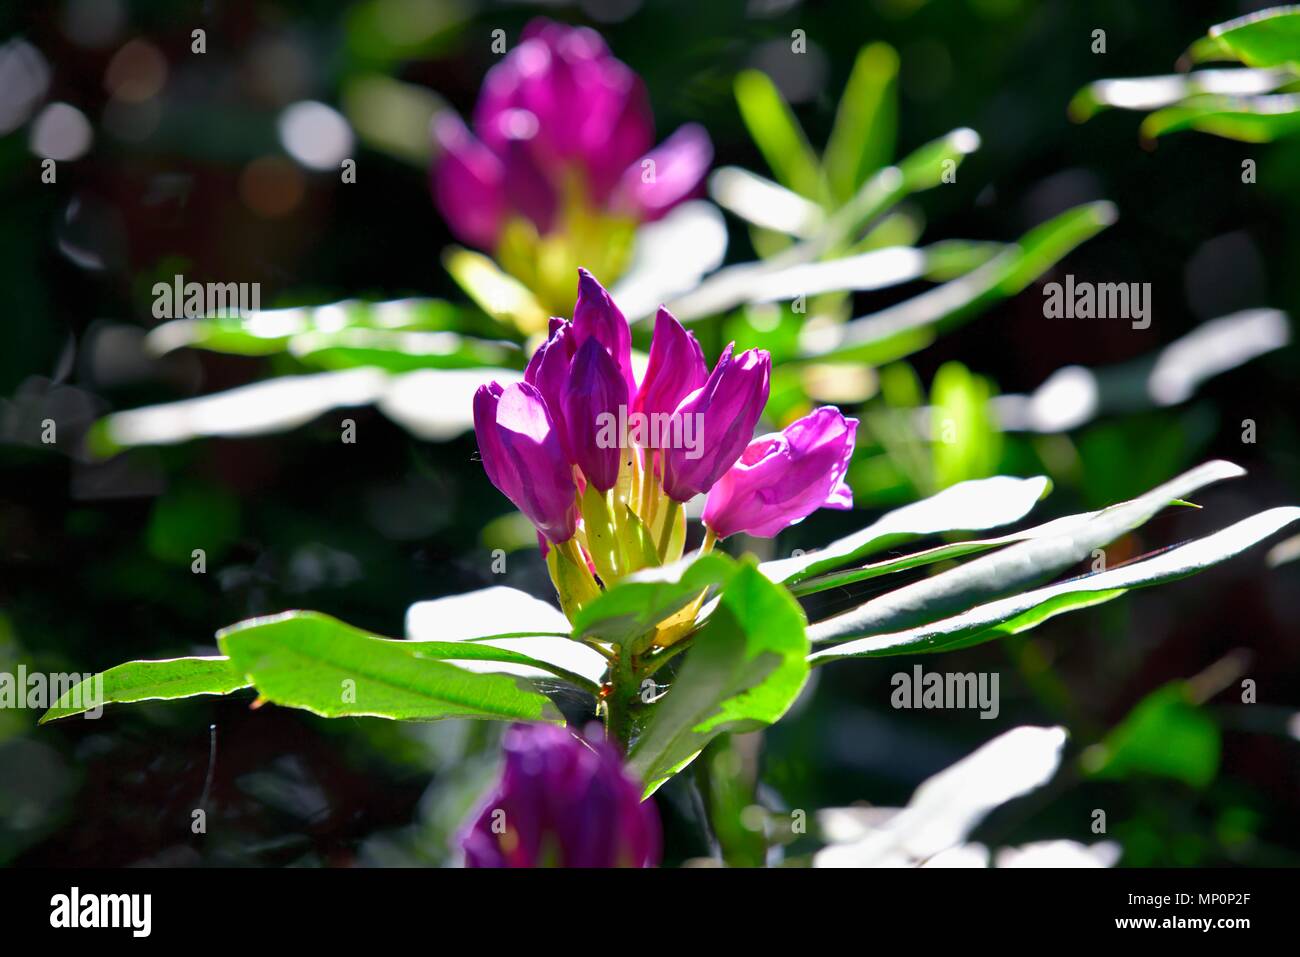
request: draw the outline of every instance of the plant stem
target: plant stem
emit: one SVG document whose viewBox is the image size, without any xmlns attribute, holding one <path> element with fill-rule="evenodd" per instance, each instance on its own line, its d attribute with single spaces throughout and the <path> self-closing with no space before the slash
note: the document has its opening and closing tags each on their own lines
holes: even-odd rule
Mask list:
<svg viewBox="0 0 1300 957">
<path fill-rule="evenodd" d="M 666 559 L 676 522 L 677 515 L 682 505 L 674 499 L 668 497 L 662 536 L 658 545 L 658 558 L 662 565 Z"/>
<path fill-rule="evenodd" d="M 616 648 L 617 655 L 610 667 L 609 680 L 609 692 L 605 699 L 605 714 L 607 738 L 615 743 L 622 754 L 626 755 L 633 731 L 632 711 L 638 692 L 636 659 L 627 645 L 621 645 Z"/>
<path fill-rule="evenodd" d="M 717 540 L 717 536 L 714 530 L 705 526 L 705 536 L 700 549 L 700 554 L 703 555 L 710 553 L 712 551 Z"/>
</svg>

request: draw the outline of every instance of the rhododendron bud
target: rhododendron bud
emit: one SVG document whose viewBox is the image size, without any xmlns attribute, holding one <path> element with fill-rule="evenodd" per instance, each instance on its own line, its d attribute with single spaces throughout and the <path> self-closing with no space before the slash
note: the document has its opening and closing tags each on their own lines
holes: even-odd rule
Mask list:
<svg viewBox="0 0 1300 957">
<path fill-rule="evenodd" d="M 468 867 L 654 867 L 660 859 L 661 827 L 652 801 L 641 802 L 641 786 L 625 772 L 616 748 L 594 734 L 584 741 L 566 729 L 550 725 L 515 725 L 504 735 L 505 762 L 501 779 L 457 839 Z"/>
<path fill-rule="evenodd" d="M 852 506 L 852 493 L 844 479 L 853 453 L 858 420 L 844 417 L 836 408 L 827 406 L 818 409 L 788 426 L 785 430 L 757 438 L 750 443 L 738 461 L 719 480 L 709 492 L 703 516 L 704 524 L 721 539 L 742 531 L 760 537 L 771 537 L 820 508 L 847 509 Z"/>
<path fill-rule="evenodd" d="M 754 428 L 766 404 L 769 392 L 770 355 L 762 350 L 748 350 L 734 357 L 732 343 L 726 349 L 704 385 L 687 396 L 673 413 L 670 434 L 687 435 L 692 428 L 702 433 L 700 440 L 687 448 L 678 443 L 663 452 L 663 489 L 672 500 L 684 502 L 712 487 L 740 456 L 752 439 Z M 694 417 L 695 426 L 686 423 L 687 417 Z"/>
<path fill-rule="evenodd" d="M 657 313 L 646 373 L 635 400 L 634 410 L 648 416 L 667 416 L 672 414 L 684 398 L 704 384 L 708 377 L 708 369 L 700 346 L 693 334 L 687 332 L 666 308 L 661 307 Z"/>
<path fill-rule="evenodd" d="M 619 369 L 602 344 L 596 338 L 589 338 L 578 350 L 573 360 L 563 395 L 563 415 L 568 433 L 573 437 L 573 452 L 585 478 L 603 493 L 617 483 L 623 443 L 617 424 L 620 420 L 620 410 L 627 410 L 628 390 Z"/>
<path fill-rule="evenodd" d="M 576 488 L 571 468 L 542 395 L 538 389 L 525 382 L 502 388 L 497 382 L 480 387 L 474 398 L 475 430 L 484 467 L 492 483 L 514 503 L 551 542 L 560 543 L 572 538 L 576 527 Z"/>
</svg>

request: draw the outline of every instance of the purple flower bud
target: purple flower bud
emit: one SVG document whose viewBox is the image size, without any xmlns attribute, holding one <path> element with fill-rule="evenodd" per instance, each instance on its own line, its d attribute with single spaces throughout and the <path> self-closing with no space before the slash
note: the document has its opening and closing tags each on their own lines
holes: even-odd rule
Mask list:
<svg viewBox="0 0 1300 957">
<path fill-rule="evenodd" d="M 443 216 L 456 234 L 466 242 L 482 247 L 492 246 L 502 227 L 506 211 L 504 172 L 501 161 L 469 132 L 459 118 L 448 111 L 435 116 L 432 127 L 433 136 L 441 152 L 435 160 L 431 176 L 436 202 Z"/>
<path fill-rule="evenodd" d="M 565 390 L 569 380 L 571 360 L 574 354 L 574 338 L 571 324 L 562 320 L 551 319 L 551 336 L 533 353 L 525 372 L 525 381 L 536 387 L 544 399 L 568 461 L 573 464 L 577 464 L 568 433 L 564 411 Z"/>
<path fill-rule="evenodd" d="M 615 304 L 606 289 L 585 269 L 580 268 L 577 300 L 574 307 L 573 330 L 575 350 L 579 350 L 588 338 L 595 338 L 603 345 L 617 365 L 626 383 L 628 396 L 636 395 L 636 387 L 631 364 L 631 333 L 627 320 Z"/>
<path fill-rule="evenodd" d="M 599 340 L 593 337 L 586 340 L 573 359 L 562 403 L 566 431 L 571 437 L 576 462 L 586 479 L 602 492 L 608 491 L 617 483 L 623 443 L 616 424 L 611 427 L 608 422 L 619 423 L 621 409 L 626 410 L 628 402 L 628 389 L 619 369 Z"/>
<path fill-rule="evenodd" d="M 550 541 L 560 544 L 573 536 L 577 521 L 576 488 L 571 469 L 542 393 L 527 382 L 513 384 L 503 389 L 497 382 L 480 387 L 474 398 L 475 430 L 485 470 L 493 484 L 515 504 Z"/>
<path fill-rule="evenodd" d="M 753 437 L 753 430 L 766 404 L 769 392 L 770 354 L 761 350 L 748 350 L 733 358 L 734 343 L 729 344 L 706 382 L 680 403 L 670 422 L 670 435 L 696 434 L 700 441 L 671 447 L 662 455 L 663 488 L 670 498 L 682 503 L 711 488 L 741 455 Z"/>
<path fill-rule="evenodd" d="M 854 448 L 858 420 L 844 417 L 838 409 L 826 405 L 786 427 L 784 431 L 759 437 L 749 444 L 738 462 L 710 489 L 703 516 L 704 523 L 721 539 L 742 531 L 760 537 L 771 537 L 820 508 L 847 509 L 852 507 L 852 492 L 844 480 Z"/>
<path fill-rule="evenodd" d="M 705 130 L 697 124 L 688 124 L 678 130 L 660 146 L 627 168 L 619 184 L 617 201 L 643 221 L 656 221 L 682 201 L 698 194 L 713 157 L 712 144 Z"/>
<path fill-rule="evenodd" d="M 648 417 L 655 415 L 671 415 L 684 398 L 704 384 L 709 374 L 700 345 L 692 333 L 688 332 L 665 307 L 661 307 L 657 313 L 645 377 L 636 395 L 634 410 Z"/>
<path fill-rule="evenodd" d="M 685 127 L 655 152 L 653 120 L 644 84 L 631 69 L 611 55 L 600 35 L 587 28 L 574 28 L 539 18 L 526 27 L 518 44 L 486 75 L 472 121 L 478 141 L 465 132 L 461 138 L 476 148 L 475 163 L 438 161 L 434 169 L 435 195 L 452 230 L 464 241 L 492 251 L 507 217 L 515 213 L 532 221 L 542 235 L 562 227 L 557 197 L 575 198 L 599 213 L 655 220 L 701 186 L 713 150 L 701 128 Z M 489 202 L 469 197 L 467 183 L 480 195 L 483 182 L 495 183 L 495 195 Z M 655 160 L 654 183 L 643 180 L 642 158 Z M 496 159 L 496 173 L 490 177 L 481 169 L 483 156 Z"/>
<path fill-rule="evenodd" d="M 458 837 L 468 867 L 653 867 L 660 856 L 660 823 L 652 801 L 640 802 L 640 786 L 625 773 L 614 747 L 594 735 L 583 741 L 565 729 L 550 725 L 512 725 L 504 739 L 505 763 L 500 781 Z"/>
</svg>

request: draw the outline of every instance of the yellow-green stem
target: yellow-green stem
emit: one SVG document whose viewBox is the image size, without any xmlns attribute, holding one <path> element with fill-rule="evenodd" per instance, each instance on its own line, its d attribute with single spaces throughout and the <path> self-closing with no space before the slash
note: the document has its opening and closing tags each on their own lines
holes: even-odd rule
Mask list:
<svg viewBox="0 0 1300 957">
<path fill-rule="evenodd" d="M 681 507 L 681 503 L 668 497 L 662 536 L 658 544 L 658 557 L 661 564 L 666 560 L 678 513 Z"/>
</svg>

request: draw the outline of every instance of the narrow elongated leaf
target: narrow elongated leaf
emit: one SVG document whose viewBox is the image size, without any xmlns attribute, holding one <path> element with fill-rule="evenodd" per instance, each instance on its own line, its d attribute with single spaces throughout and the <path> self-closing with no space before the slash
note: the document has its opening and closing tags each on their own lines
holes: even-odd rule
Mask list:
<svg viewBox="0 0 1300 957">
<path fill-rule="evenodd" d="M 472 428 L 472 396 L 479 386 L 492 379 L 504 385 L 523 379 L 520 371 L 502 368 L 462 369 L 425 369 L 391 376 L 373 366 L 297 376 L 283 376 L 213 394 L 114 413 L 95 423 L 86 441 L 92 452 L 107 457 L 133 446 L 164 445 L 211 437 L 243 437 L 276 433 L 299 427 L 336 408 L 375 404 L 390 418 L 419 438 L 443 442 Z"/>
<path fill-rule="evenodd" d="M 718 733 L 752 731 L 778 720 L 796 699 L 808 676 L 803 613 L 785 589 L 766 580 L 751 564 L 740 567 L 724 588 L 717 608 L 699 634 L 668 692 L 651 706 L 650 718 L 629 752 L 629 768 L 645 782 L 648 796 L 674 771 L 686 765 Z"/>
<path fill-rule="evenodd" d="M 224 695 L 248 686 L 248 681 L 224 656 L 131 661 L 111 668 L 70 688 L 54 703 L 40 720 L 40 724 L 97 709 L 106 703 L 125 703 L 149 700 L 167 700 L 203 695 Z"/>
<path fill-rule="evenodd" d="M 502 341 L 496 342 L 466 337 L 451 332 L 399 331 L 353 328 L 330 333 L 318 332 L 295 336 L 289 344 L 289 353 L 305 364 L 324 369 L 342 369 L 371 366 L 398 373 L 424 369 L 471 368 L 516 363 L 522 365 L 522 352 L 516 344 Z"/>
<path fill-rule="evenodd" d="M 850 246 L 856 237 L 908 195 L 938 185 L 946 171 L 956 166 L 979 146 L 979 137 L 973 130 L 962 128 L 924 145 L 895 166 L 886 167 L 869 177 L 852 199 L 838 210 L 813 237 L 765 260 L 738 264 L 718 270 L 696 288 L 669 302 L 667 307 L 683 322 L 721 313 L 747 301 L 754 284 L 765 275 L 814 261 Z"/>
<path fill-rule="evenodd" d="M 1012 523 L 1025 516 L 1048 490 L 1049 481 L 1041 476 L 1027 479 L 1000 476 L 959 483 L 928 498 L 888 512 L 874 523 L 815 552 L 762 563 L 758 569 L 771 580 L 792 585 L 921 536 L 953 531 L 983 530 Z"/>
<path fill-rule="evenodd" d="M 898 54 L 888 44 L 877 42 L 863 47 L 858 54 L 838 107 L 834 124 L 824 155 L 824 169 L 833 198 L 842 201 L 853 195 L 868 175 L 889 163 L 894 149 L 897 121 L 897 98 L 896 87 L 899 64 Z"/>
<path fill-rule="evenodd" d="M 1064 728 L 1021 726 L 996 737 L 965 758 L 924 781 L 903 809 L 861 808 L 832 808 L 818 813 L 819 824 L 833 844 L 816 854 L 814 867 L 914 866 L 966 840 L 975 827 L 994 809 L 1047 784 L 1058 772 L 1067 735 Z"/>
<path fill-rule="evenodd" d="M 628 642 L 646 634 L 658 623 L 686 607 L 698 597 L 703 590 L 724 585 L 736 572 L 739 566 L 725 554 L 714 553 L 700 557 L 691 555 L 669 565 L 647 569 L 626 577 L 583 607 L 576 617 L 573 630 L 577 637 L 617 643 Z"/>
<path fill-rule="evenodd" d="M 1300 508 L 1284 507 L 1267 510 L 1211 535 L 1168 550 L 1152 558 L 1026 592 L 978 606 L 962 614 L 903 631 L 860 638 L 813 654 L 810 659 L 817 664 L 849 657 L 879 657 L 963 648 L 1027 630 L 1060 613 L 1109 601 L 1131 588 L 1153 585 L 1186 577 L 1237 555 L 1300 518 Z M 808 631 L 813 641 L 836 641 L 855 636 L 850 621 L 832 618 L 812 626 Z"/>
<path fill-rule="evenodd" d="M 454 717 L 563 723 L 560 713 L 546 697 L 530 687 L 526 679 L 511 675 L 475 673 L 419 654 L 420 644 L 377 637 L 321 613 L 290 612 L 243 622 L 218 632 L 218 643 L 236 667 L 255 686 L 261 699 L 328 717 L 365 716 L 412 720 L 434 720 Z"/>
<path fill-rule="evenodd" d="M 884 594 L 848 612 L 818 624 L 814 629 L 817 639 L 828 641 L 896 631 L 943 618 L 981 603 L 1040 582 L 1092 555 L 1093 550 L 1105 546 L 1126 532 L 1142 524 L 1174 500 L 1183 498 L 1210 483 L 1244 474 L 1241 468 L 1225 461 L 1212 461 L 1188 472 L 1135 499 L 1086 516 L 1080 521 L 1067 521 L 1056 526 L 1051 534 L 1029 539 L 972 560 L 960 566 Z"/>
<path fill-rule="evenodd" d="M 1211 27 L 1208 34 L 1220 47 L 1228 49 L 1249 66 L 1266 67 L 1289 63 L 1300 64 L 1300 5 L 1285 5 L 1258 11 Z"/>
<path fill-rule="evenodd" d="M 407 609 L 405 631 L 409 640 L 420 642 L 489 646 L 529 657 L 533 662 L 502 663 L 507 659 L 488 658 L 479 663 L 450 653 L 446 656 L 470 670 L 488 670 L 534 677 L 567 673 L 579 677 L 574 683 L 589 689 L 600 684 L 607 662 L 598 652 L 569 637 L 570 626 L 562 612 L 552 605 L 514 588 L 495 586 L 488 588 L 413 604 Z"/>
<path fill-rule="evenodd" d="M 1073 365 L 1058 369 L 1030 395 L 1001 395 L 992 400 L 1000 428 L 1005 431 L 1060 432 L 1079 428 L 1100 415 L 1123 414 L 1174 405 L 1189 400 L 1204 381 L 1288 344 L 1290 329 L 1286 313 L 1271 309 L 1251 309 L 1212 319 L 1153 354 L 1095 370 Z"/>
<path fill-rule="evenodd" d="M 188 347 L 241 355 L 258 356 L 285 352 L 296 338 L 315 334 L 333 335 L 348 330 L 365 329 L 390 332 L 449 331 L 463 329 L 466 318 L 462 310 L 443 300 L 413 298 L 376 302 L 349 300 L 324 305 L 254 311 L 244 316 L 177 319 L 159 325 L 146 336 L 146 347 L 155 354 L 164 354 L 179 348 Z"/>
<path fill-rule="evenodd" d="M 490 316 L 517 329 L 524 335 L 545 331 L 547 323 L 547 314 L 532 292 L 518 281 L 500 269 L 492 259 L 480 253 L 453 246 L 444 250 L 443 263 L 448 272 L 467 294 Z"/>
<path fill-rule="evenodd" d="M 984 309 L 997 300 L 1017 294 L 1079 244 L 1094 236 L 1115 221 L 1115 208 L 1110 202 L 1098 202 L 1076 207 L 1031 230 L 1014 245 L 974 271 L 875 314 L 853 320 L 841 326 L 823 328 L 805 337 L 803 357 L 821 359 L 854 359 L 866 362 L 880 361 L 880 357 L 897 358 L 896 340 L 927 329 L 946 330 Z"/>
<path fill-rule="evenodd" d="M 709 178 L 709 193 L 719 205 L 754 225 L 800 238 L 810 238 L 824 224 L 825 214 L 820 206 L 779 184 L 739 167 L 724 167 L 715 171 Z"/>
<path fill-rule="evenodd" d="M 1272 94 L 1260 96 L 1199 96 L 1151 114 L 1141 123 L 1140 134 L 1147 141 L 1172 132 L 1195 130 L 1239 141 L 1257 143 L 1268 142 L 1300 130 L 1300 94 Z"/>
<path fill-rule="evenodd" d="M 1107 108 L 1148 111 L 1173 105 L 1192 97 L 1204 94 L 1233 96 L 1254 95 L 1272 92 L 1295 78 L 1295 74 L 1285 69 L 1256 70 L 1252 69 L 1214 69 L 1188 73 L 1125 79 L 1108 79 L 1096 81 L 1080 90 L 1070 102 L 1069 112 L 1072 119 L 1081 123 Z"/>
<path fill-rule="evenodd" d="M 804 197 L 817 200 L 822 194 L 821 174 L 817 157 L 788 105 L 770 78 L 762 72 L 750 69 L 738 74 L 735 81 L 735 96 L 747 129 L 780 183 Z"/>
</svg>

